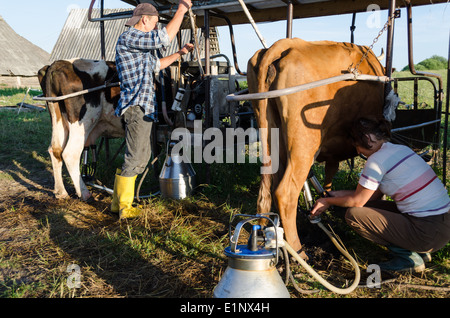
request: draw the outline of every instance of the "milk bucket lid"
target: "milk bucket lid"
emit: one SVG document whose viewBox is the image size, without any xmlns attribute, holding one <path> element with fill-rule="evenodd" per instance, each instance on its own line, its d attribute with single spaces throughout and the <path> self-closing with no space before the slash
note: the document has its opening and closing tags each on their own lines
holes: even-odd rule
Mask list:
<svg viewBox="0 0 450 318">
<path fill-rule="evenodd" d="M 248 248 L 247 245 L 237 245 L 236 250 L 235 252 L 232 252 L 230 246 L 226 247 L 224 251 L 227 256 L 235 258 L 252 259 L 256 259 L 275 258 L 275 250 L 273 249 L 267 249 L 261 246 L 259 246 L 257 251 L 253 251 Z"/>
</svg>

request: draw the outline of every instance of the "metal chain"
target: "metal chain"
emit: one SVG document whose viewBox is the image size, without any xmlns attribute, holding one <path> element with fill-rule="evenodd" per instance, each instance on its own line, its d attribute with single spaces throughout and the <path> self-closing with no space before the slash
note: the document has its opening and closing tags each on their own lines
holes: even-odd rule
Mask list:
<svg viewBox="0 0 450 318">
<path fill-rule="evenodd" d="M 362 62 L 367 58 L 368 54 L 373 48 L 373 47 L 377 41 L 378 41 L 381 36 L 387 29 L 390 24 L 395 17 L 395 10 L 392 15 L 393 16 L 390 16 L 385 24 L 378 34 L 374 39 L 372 43 L 368 48 L 368 49 L 363 55 L 360 60 L 353 69 L 352 67 L 353 63 L 349 66 L 348 71 L 351 73 L 355 74 L 356 76 L 360 74 L 358 69 Z"/>
</svg>

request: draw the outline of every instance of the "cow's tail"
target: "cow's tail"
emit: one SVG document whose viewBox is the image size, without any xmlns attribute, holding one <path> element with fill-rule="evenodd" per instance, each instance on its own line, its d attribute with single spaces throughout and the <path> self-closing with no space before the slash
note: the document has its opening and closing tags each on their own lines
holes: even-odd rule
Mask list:
<svg viewBox="0 0 450 318">
<path fill-rule="evenodd" d="M 271 210 L 272 202 L 272 192 L 273 174 L 271 171 L 272 160 L 271 162 L 271 155 L 276 155 L 271 153 L 269 133 L 272 125 L 271 122 L 275 118 L 269 118 L 269 112 L 273 115 L 277 111 L 274 109 L 268 109 L 269 106 L 268 99 L 252 100 L 253 109 L 256 115 L 260 132 L 260 138 L 263 149 L 263 164 L 261 174 L 261 181 L 257 204 L 257 213 L 266 213 Z M 285 39 L 275 42 L 268 50 L 261 50 L 255 53 L 248 63 L 247 76 L 249 89 L 249 93 L 263 92 L 267 92 L 275 78 L 277 71 L 274 64 L 291 48 L 298 43 L 295 42 L 303 40 L 297 39 Z"/>
<path fill-rule="evenodd" d="M 271 157 L 270 140 L 269 136 L 270 132 L 270 124 L 268 116 L 269 110 L 268 99 L 252 100 L 253 109 L 255 113 L 260 131 L 260 139 L 262 147 L 263 159 L 261 174 L 261 181 L 257 203 L 257 214 L 270 212 L 272 204 L 272 188 L 273 176 L 271 172 Z M 276 70 L 272 63 L 281 57 L 281 51 L 272 47 L 266 50 L 260 50 L 248 61 L 247 76 L 249 93 L 263 92 L 267 92 L 276 74 Z"/>
<path fill-rule="evenodd" d="M 57 128 L 59 124 L 65 130 L 63 120 L 58 102 L 47 101 L 47 108 L 49 112 L 51 120 L 52 127 L 52 131 L 51 144 L 49 149 L 58 161 L 62 161 L 62 156 L 63 142 L 60 138 Z M 38 79 L 44 96 L 49 97 L 52 95 L 51 90 L 52 86 L 51 81 L 52 74 L 48 74 L 49 65 L 42 67 L 38 72 Z"/>
</svg>

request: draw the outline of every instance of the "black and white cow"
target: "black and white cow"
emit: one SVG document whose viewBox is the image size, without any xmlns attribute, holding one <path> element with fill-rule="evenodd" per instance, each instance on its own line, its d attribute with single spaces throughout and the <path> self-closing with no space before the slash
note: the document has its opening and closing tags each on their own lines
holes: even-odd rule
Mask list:
<svg viewBox="0 0 450 318">
<path fill-rule="evenodd" d="M 93 145 L 97 139 L 102 136 L 113 138 L 124 137 L 124 129 L 120 118 L 114 115 L 115 107 L 118 101 L 120 93 L 120 87 L 114 86 L 86 94 L 58 101 L 46 101 L 51 118 L 52 130 L 51 144 L 48 149 L 51 159 L 55 184 L 54 193 L 57 198 L 63 198 L 69 196 L 64 186 L 62 176 L 62 165 L 64 160 L 77 194 L 83 201 L 90 199 L 91 195 L 81 177 L 80 170 L 80 160 L 84 147 Z M 116 74 L 116 67 L 114 62 L 98 61 L 82 59 L 59 60 L 39 70 L 38 76 L 41 87 L 45 97 L 58 97 L 103 85 L 107 81 L 111 81 Z"/>
</svg>

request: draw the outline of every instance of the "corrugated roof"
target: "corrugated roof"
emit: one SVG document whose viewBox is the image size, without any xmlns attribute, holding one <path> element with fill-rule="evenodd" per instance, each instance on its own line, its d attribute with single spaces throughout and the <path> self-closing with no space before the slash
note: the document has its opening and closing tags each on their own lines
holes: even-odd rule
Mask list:
<svg viewBox="0 0 450 318">
<path fill-rule="evenodd" d="M 62 30 L 52 51 L 50 59 L 52 63 L 56 60 L 78 58 L 97 59 L 101 59 L 100 22 L 92 22 L 88 21 L 88 9 L 72 9 L 69 14 Z M 126 28 L 123 21 L 118 20 L 104 22 L 105 28 L 106 48 L 105 55 L 107 60 L 114 60 L 115 52 L 114 47 L 111 43 L 116 41 L 119 36 Z M 107 9 L 104 13 L 113 13 L 123 11 L 123 9 Z M 93 11 L 99 16 L 98 10 Z"/>
<path fill-rule="evenodd" d="M 59 37 L 52 51 L 50 58 L 51 62 L 63 59 L 81 58 L 92 59 L 101 59 L 100 22 L 90 22 L 88 19 L 88 9 L 72 9 L 59 36 Z M 128 28 L 125 25 L 126 20 L 122 19 L 105 21 L 105 60 L 115 61 L 115 48 L 118 37 Z M 167 56 L 179 50 L 177 42 L 175 38 L 169 49 L 162 53 L 163 56 Z M 181 37 L 181 42 L 184 43 L 190 42 L 191 34 L 190 30 L 182 30 Z M 218 39 L 213 37 L 211 39 L 212 54 L 219 53 Z M 126 9 L 104 9 L 104 15 L 125 11 L 129 11 Z M 94 8 L 92 16 L 94 18 L 100 16 L 100 10 Z M 185 57 L 190 60 L 190 55 Z M 199 47 L 203 48 L 202 43 Z"/>
<path fill-rule="evenodd" d="M 36 76 L 39 69 L 49 63 L 50 54 L 16 33 L 0 15 L 0 47 L 2 51 L 0 55 L 0 75 L 23 76 Z"/>
</svg>

